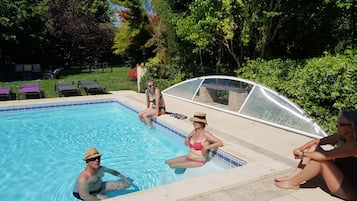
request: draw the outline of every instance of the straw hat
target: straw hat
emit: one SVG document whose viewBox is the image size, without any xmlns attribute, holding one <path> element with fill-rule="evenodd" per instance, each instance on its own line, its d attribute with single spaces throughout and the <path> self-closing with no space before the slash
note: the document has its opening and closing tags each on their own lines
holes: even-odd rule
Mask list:
<svg viewBox="0 0 357 201">
<path fill-rule="evenodd" d="M 101 156 L 102 155 L 98 153 L 100 152 L 95 148 L 92 148 L 88 149 L 85 153 L 85 158 L 82 160 L 86 160 L 85 161 L 89 159 L 94 158 Z"/>
<path fill-rule="evenodd" d="M 206 113 L 200 112 L 195 112 L 193 117 L 190 118 L 190 121 L 196 122 L 200 122 L 208 125 L 206 118 Z"/>
</svg>

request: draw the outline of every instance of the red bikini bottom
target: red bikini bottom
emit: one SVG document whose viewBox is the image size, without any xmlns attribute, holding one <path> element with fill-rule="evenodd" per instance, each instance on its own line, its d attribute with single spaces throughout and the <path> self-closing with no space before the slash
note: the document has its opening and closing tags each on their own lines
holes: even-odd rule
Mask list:
<svg viewBox="0 0 357 201">
<path fill-rule="evenodd" d="M 205 163 L 206 161 L 201 160 L 197 160 L 186 157 L 186 161 L 195 162 L 201 163 Z"/>
</svg>

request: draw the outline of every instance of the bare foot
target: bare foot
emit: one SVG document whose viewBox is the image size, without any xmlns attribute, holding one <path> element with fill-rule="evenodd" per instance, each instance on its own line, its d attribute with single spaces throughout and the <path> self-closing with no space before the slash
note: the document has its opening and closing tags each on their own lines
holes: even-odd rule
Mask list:
<svg viewBox="0 0 357 201">
<path fill-rule="evenodd" d="M 276 181 L 274 182 L 277 187 L 287 189 L 299 189 L 300 187 L 300 185 L 295 185 L 293 184 L 289 181 L 284 181 L 276 182 Z"/>
<path fill-rule="evenodd" d="M 291 177 L 291 175 L 287 175 L 289 176 L 278 177 L 280 178 L 274 178 L 274 182 L 279 182 L 289 180 Z"/>
<path fill-rule="evenodd" d="M 294 177 L 298 175 L 303 170 L 300 168 L 296 168 L 290 175 L 277 178 L 274 179 L 275 182 L 285 181 L 289 180 Z"/>
</svg>

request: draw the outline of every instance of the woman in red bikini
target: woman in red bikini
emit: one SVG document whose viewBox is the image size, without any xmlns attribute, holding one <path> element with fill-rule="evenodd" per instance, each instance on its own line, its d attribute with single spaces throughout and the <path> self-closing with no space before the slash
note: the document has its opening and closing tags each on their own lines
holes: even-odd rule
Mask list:
<svg viewBox="0 0 357 201">
<path fill-rule="evenodd" d="M 191 121 L 193 121 L 194 130 L 188 134 L 185 140 L 185 145 L 190 147 L 189 153 L 187 155 L 181 156 L 171 159 L 164 161 L 172 168 L 191 168 L 203 166 L 206 162 L 206 155 L 208 150 L 214 148 L 222 147 L 223 145 L 222 141 L 207 131 L 204 130 L 205 126 L 207 125 L 206 114 L 201 112 L 196 112 L 193 117 L 190 118 Z"/>
</svg>

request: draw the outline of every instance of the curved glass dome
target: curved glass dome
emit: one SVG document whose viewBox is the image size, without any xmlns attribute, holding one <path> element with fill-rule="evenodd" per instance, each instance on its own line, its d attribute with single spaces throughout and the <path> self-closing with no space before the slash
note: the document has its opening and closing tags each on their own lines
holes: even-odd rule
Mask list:
<svg viewBox="0 0 357 201">
<path fill-rule="evenodd" d="M 304 113 L 302 109 L 285 97 L 270 89 L 261 85 L 251 81 L 229 76 L 204 76 L 187 80 L 172 86 L 162 91 L 165 96 L 169 96 L 202 105 L 246 118 L 281 128 L 311 137 L 320 138 L 326 136 L 326 133 Z"/>
</svg>

